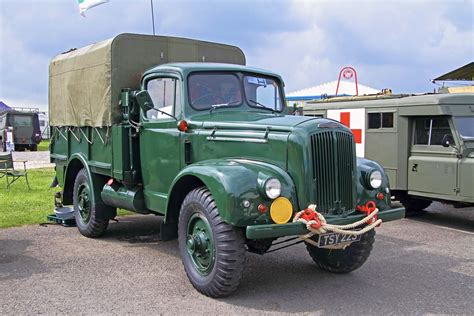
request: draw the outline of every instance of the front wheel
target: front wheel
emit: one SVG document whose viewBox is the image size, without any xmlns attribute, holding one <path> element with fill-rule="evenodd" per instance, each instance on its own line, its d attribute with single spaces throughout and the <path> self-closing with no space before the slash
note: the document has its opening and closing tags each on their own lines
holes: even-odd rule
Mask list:
<svg viewBox="0 0 474 316">
<path fill-rule="evenodd" d="M 243 273 L 245 261 L 245 239 L 242 230 L 228 224 L 222 219 L 211 194 L 206 187 L 200 187 L 190 192 L 183 201 L 180 212 L 178 226 L 178 242 L 184 268 L 187 275 L 193 286 L 200 292 L 207 296 L 214 297 L 223 297 L 229 295 L 237 289 Z"/>
<path fill-rule="evenodd" d="M 334 273 L 345 274 L 343 273 L 348 273 L 357 269 L 363 265 L 370 255 L 375 239 L 375 230 L 370 230 L 370 231 L 362 235 L 360 241 L 354 242 L 344 249 L 329 249 L 319 248 L 308 243 L 306 243 L 307 250 L 314 261 L 320 269 Z"/>
<path fill-rule="evenodd" d="M 400 197 L 400 201 L 405 208 L 406 210 L 406 214 L 411 215 L 412 215 L 419 212 L 423 210 L 431 205 L 432 201 L 412 197 L 412 196 L 405 195 L 405 196 Z"/>
<path fill-rule="evenodd" d="M 99 237 L 104 234 L 108 226 L 109 219 L 99 219 L 96 212 L 100 211 L 95 202 L 94 204 L 92 183 L 85 169 L 81 169 L 76 177 L 73 189 L 73 197 L 74 213 L 76 224 L 81 234 L 87 237 L 94 238 Z"/>
</svg>

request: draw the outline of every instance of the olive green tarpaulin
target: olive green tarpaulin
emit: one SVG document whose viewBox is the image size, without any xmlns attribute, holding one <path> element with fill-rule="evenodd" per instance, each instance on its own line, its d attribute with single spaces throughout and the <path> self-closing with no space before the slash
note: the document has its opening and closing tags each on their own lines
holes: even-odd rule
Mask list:
<svg viewBox="0 0 474 316">
<path fill-rule="evenodd" d="M 120 34 L 114 38 L 62 54 L 54 57 L 49 66 L 49 117 L 51 126 L 90 126 L 94 127 L 109 126 L 120 121 L 121 114 L 119 104 L 120 93 L 123 88 L 139 89 L 141 75 L 146 70 L 154 66 L 170 62 L 221 62 L 245 65 L 245 57 L 243 53 L 238 47 L 227 45 L 174 37 L 128 34 Z"/>
</svg>

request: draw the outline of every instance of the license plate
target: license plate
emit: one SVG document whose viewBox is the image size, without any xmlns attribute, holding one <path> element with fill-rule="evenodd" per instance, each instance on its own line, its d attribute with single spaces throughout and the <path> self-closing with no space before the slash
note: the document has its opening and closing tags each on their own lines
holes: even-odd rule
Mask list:
<svg viewBox="0 0 474 316">
<path fill-rule="evenodd" d="M 360 241 L 361 239 L 361 235 L 349 235 L 337 233 L 327 233 L 319 235 L 318 246 L 319 247 L 325 247 L 330 246 L 347 243 L 351 243 L 355 241 Z"/>
</svg>

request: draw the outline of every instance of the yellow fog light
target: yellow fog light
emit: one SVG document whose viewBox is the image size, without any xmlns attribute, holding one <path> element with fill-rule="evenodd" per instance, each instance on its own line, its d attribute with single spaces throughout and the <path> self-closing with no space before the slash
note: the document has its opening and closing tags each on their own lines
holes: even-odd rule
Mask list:
<svg viewBox="0 0 474 316">
<path fill-rule="evenodd" d="M 270 216 L 273 221 L 278 224 L 283 224 L 288 222 L 293 214 L 293 211 L 291 202 L 286 198 L 282 197 L 278 197 L 278 198 L 274 200 L 270 207 Z"/>
</svg>

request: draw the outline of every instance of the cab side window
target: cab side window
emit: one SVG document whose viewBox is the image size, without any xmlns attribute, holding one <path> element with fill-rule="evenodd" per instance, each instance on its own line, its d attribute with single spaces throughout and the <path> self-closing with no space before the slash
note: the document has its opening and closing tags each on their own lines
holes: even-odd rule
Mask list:
<svg viewBox="0 0 474 316">
<path fill-rule="evenodd" d="M 451 130 L 449 124 L 448 118 L 442 117 L 435 118 L 419 118 L 415 119 L 415 126 L 414 145 L 432 145 L 441 146 L 443 138 L 448 135 L 452 138 Z"/>
<path fill-rule="evenodd" d="M 180 100 L 180 81 L 174 78 L 157 78 L 151 80 L 147 82 L 147 89 L 154 103 L 154 107 L 162 111 L 172 115 L 179 113 L 181 101 Z M 155 110 L 150 110 L 146 112 L 146 117 L 152 119 L 157 119 L 170 118 L 168 116 Z"/>
</svg>

